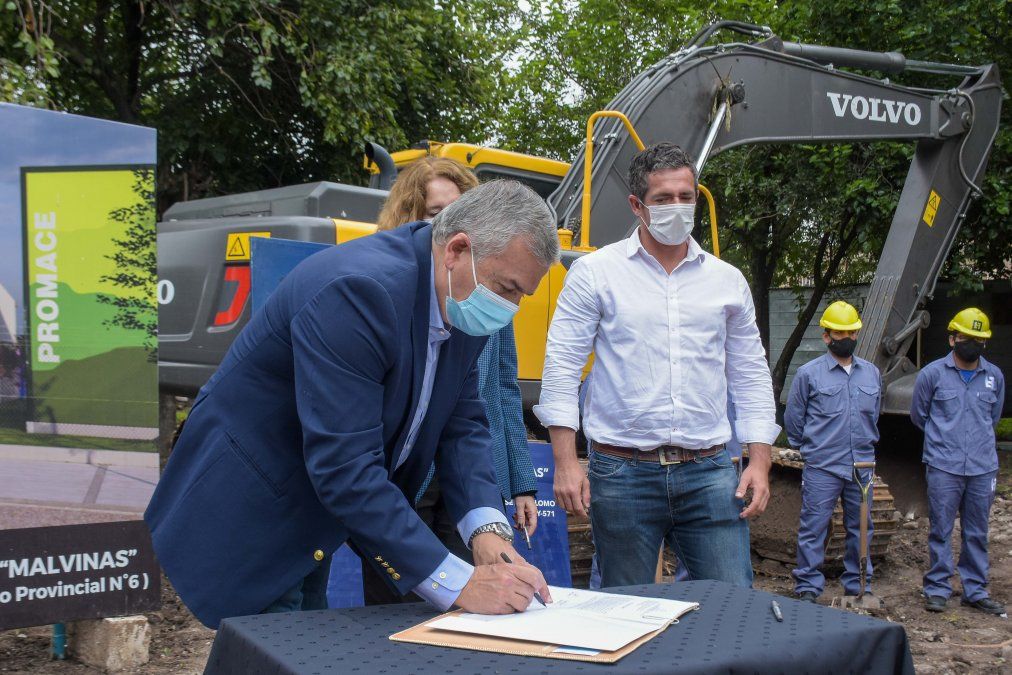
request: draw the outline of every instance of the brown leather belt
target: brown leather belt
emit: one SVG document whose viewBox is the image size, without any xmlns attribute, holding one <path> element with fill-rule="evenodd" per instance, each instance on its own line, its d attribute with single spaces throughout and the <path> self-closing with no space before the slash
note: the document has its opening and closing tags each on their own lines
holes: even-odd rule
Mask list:
<svg viewBox="0 0 1012 675">
<path fill-rule="evenodd" d="M 716 445 L 705 449 L 697 450 L 668 445 L 648 450 L 640 450 L 595 442 L 593 442 L 593 448 L 596 452 L 625 459 L 636 459 L 640 461 L 659 463 L 665 465 L 677 464 L 694 460 L 700 458 L 713 456 L 724 449 L 724 445 Z"/>
</svg>

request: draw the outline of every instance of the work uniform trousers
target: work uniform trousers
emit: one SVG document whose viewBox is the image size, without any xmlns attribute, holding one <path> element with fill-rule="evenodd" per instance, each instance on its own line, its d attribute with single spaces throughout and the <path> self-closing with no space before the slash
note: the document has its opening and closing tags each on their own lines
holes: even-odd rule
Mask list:
<svg viewBox="0 0 1012 675">
<path fill-rule="evenodd" d="M 997 471 L 975 476 L 965 476 L 948 473 L 929 465 L 926 469 L 930 527 L 929 534 L 929 569 L 923 579 L 924 596 L 950 597 L 952 592 L 953 557 L 951 545 L 951 537 L 957 512 L 961 523 L 961 546 L 958 569 L 963 589 L 963 598 L 971 603 L 988 597 L 988 518 L 995 495 Z"/>
<path fill-rule="evenodd" d="M 844 479 L 825 470 L 806 465 L 803 471 L 802 486 L 802 501 L 797 550 L 797 567 L 792 573 L 796 581 L 795 593 L 812 592 L 819 596 L 824 590 L 825 578 L 820 568 L 824 561 L 827 534 L 837 499 L 842 496 L 846 533 L 844 563 L 845 570 L 840 579 L 846 595 L 857 595 L 860 590 L 860 509 L 862 497 L 860 488 L 853 478 Z M 870 591 L 870 584 L 873 568 L 869 554 L 867 562 L 866 591 Z M 873 528 L 871 513 L 869 507 L 868 526 L 868 543 L 869 551 Z M 862 473 L 862 480 L 870 478 L 869 472 Z M 873 490 L 869 489 L 869 501 Z"/>
</svg>

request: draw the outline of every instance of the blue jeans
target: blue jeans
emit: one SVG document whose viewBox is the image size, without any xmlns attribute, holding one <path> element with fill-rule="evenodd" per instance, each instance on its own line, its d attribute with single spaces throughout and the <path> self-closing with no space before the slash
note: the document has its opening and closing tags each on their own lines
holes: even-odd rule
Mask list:
<svg viewBox="0 0 1012 675">
<path fill-rule="evenodd" d="M 860 590 L 860 512 L 862 497 L 861 489 L 853 479 L 845 479 L 822 469 L 806 465 L 803 470 L 802 487 L 802 501 L 797 550 L 797 567 L 792 573 L 796 581 L 794 593 L 813 592 L 818 596 L 823 592 L 825 578 L 820 568 L 824 561 L 828 529 L 837 500 L 842 495 L 846 536 L 845 540 L 844 571 L 840 579 L 846 595 L 858 595 Z M 870 592 L 873 568 L 869 554 L 866 566 L 866 592 Z M 868 541 L 869 551 L 873 530 L 872 514 L 868 512 Z M 862 482 L 870 479 L 870 472 L 864 471 L 861 476 Z M 873 498 L 873 490 L 869 487 L 868 500 Z"/>
<path fill-rule="evenodd" d="M 923 578 L 923 589 L 926 596 L 950 597 L 952 590 L 953 559 L 951 541 L 955 518 L 959 514 L 961 525 L 961 546 L 958 565 L 964 600 L 974 602 L 988 597 L 988 578 L 989 574 L 988 543 L 989 513 L 994 500 L 997 471 L 975 476 L 954 475 L 928 465 L 926 469 L 929 506 L 929 556 L 930 568 Z"/>
<path fill-rule="evenodd" d="M 327 589 L 331 559 L 329 555 L 311 572 L 302 580 L 298 582 L 267 607 L 259 612 L 262 614 L 327 609 Z"/>
<path fill-rule="evenodd" d="M 734 495 L 738 482 L 736 471 L 725 449 L 712 456 L 665 466 L 658 463 L 623 459 L 596 452 L 591 453 L 588 474 L 591 492 L 590 518 L 601 574 L 601 587 L 607 587 L 653 583 L 661 544 L 666 542 L 684 564 L 691 580 L 715 579 L 750 588 L 752 581 L 748 523 L 739 517 L 745 503 Z"/>
</svg>

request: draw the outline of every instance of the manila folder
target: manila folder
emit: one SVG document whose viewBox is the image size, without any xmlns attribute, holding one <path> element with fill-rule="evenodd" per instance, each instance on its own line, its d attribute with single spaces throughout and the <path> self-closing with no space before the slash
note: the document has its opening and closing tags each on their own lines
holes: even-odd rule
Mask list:
<svg viewBox="0 0 1012 675">
<path fill-rule="evenodd" d="M 459 610 L 442 615 L 390 636 L 390 640 L 396 641 L 524 656 L 607 663 L 615 663 L 663 631 L 685 613 L 699 608 L 698 604 L 674 601 L 599 593 L 552 587 L 552 595 L 558 601 L 546 609 L 532 606 L 527 612 L 499 617 L 475 615 Z M 579 645 L 572 635 L 566 638 L 567 630 L 555 637 L 564 639 L 538 641 L 532 637 L 553 631 L 527 630 L 527 619 L 533 620 L 533 625 L 545 623 L 540 619 L 550 619 L 563 624 L 580 624 L 582 619 L 599 625 L 603 622 L 612 624 L 611 639 L 620 633 L 637 636 L 632 639 L 618 639 L 622 643 L 598 649 L 592 644 Z M 628 624 L 629 619 L 635 619 L 636 626 Z"/>
</svg>

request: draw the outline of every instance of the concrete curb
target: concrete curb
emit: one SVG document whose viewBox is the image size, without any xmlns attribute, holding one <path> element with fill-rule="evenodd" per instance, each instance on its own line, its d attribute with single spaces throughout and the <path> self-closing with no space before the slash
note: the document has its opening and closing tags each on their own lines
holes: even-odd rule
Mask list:
<svg viewBox="0 0 1012 675">
<path fill-rule="evenodd" d="M 146 615 L 133 616 L 86 620 L 68 623 L 68 647 L 73 656 L 83 663 L 110 673 L 114 673 L 142 666 L 149 661 L 152 631 Z"/>
<path fill-rule="evenodd" d="M 159 456 L 157 452 L 140 452 L 94 449 L 85 449 L 44 446 L 10 445 L 0 444 L 0 460 L 5 459 L 74 463 L 94 465 L 113 465 L 121 467 L 136 467 L 159 468 Z"/>
</svg>

